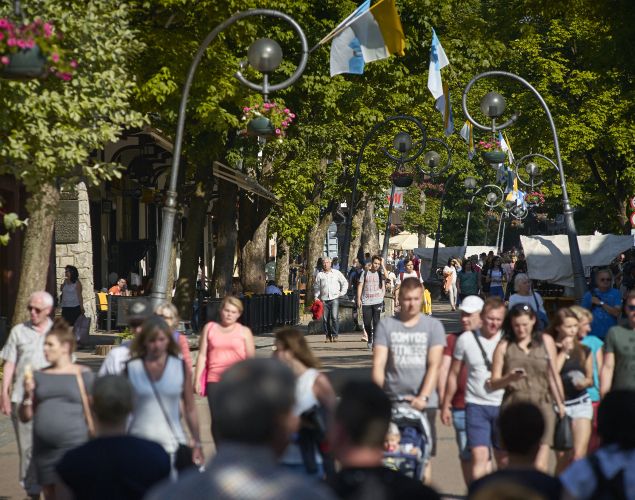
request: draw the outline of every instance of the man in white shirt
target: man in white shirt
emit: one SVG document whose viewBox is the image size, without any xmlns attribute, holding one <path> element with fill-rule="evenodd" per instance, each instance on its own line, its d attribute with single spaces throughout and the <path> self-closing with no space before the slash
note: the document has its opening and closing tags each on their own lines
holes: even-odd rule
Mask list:
<svg viewBox="0 0 635 500">
<path fill-rule="evenodd" d="M 130 358 L 130 346 L 133 340 L 129 340 L 124 342 L 110 351 L 104 360 L 98 372 L 98 376 L 111 375 L 119 375 L 123 373 L 126 365 Z M 136 300 L 130 306 L 128 313 L 128 324 L 132 332 L 136 337 L 141 331 L 142 325 L 145 319 L 151 315 L 151 309 L 149 303 L 144 300 Z"/>
<path fill-rule="evenodd" d="M 315 295 L 315 299 L 321 300 L 324 305 L 323 322 L 324 330 L 326 337 L 326 342 L 337 342 L 339 333 L 338 315 L 339 305 L 339 298 L 346 295 L 348 288 L 348 282 L 341 272 L 332 268 L 332 263 L 330 257 L 323 257 L 323 270 L 317 273 L 313 286 Z"/>
<path fill-rule="evenodd" d="M 489 387 L 493 354 L 502 334 L 501 328 L 506 310 L 504 303 L 499 297 L 489 297 L 485 303 L 477 296 L 467 296 L 460 305 L 462 318 L 469 319 L 474 329 L 465 332 L 457 339 L 443 401 L 442 418 L 444 423 L 450 421 L 450 406 L 456 390 L 458 377 L 463 365 L 467 366 L 468 374 L 465 398 L 466 404 L 466 421 L 467 445 L 472 455 L 472 479 L 476 480 L 490 472 L 490 449 L 493 447 L 498 466 L 505 462 L 506 457 L 499 443 L 496 425 L 504 390 L 491 391 Z"/>
<path fill-rule="evenodd" d="M 30 319 L 26 322 L 15 325 L 11 330 L 8 339 L 0 356 L 4 361 L 4 371 L 2 384 L 1 411 L 4 415 L 10 416 L 15 430 L 19 457 L 19 480 L 27 495 L 34 498 L 39 498 L 41 489 L 37 482 L 35 471 L 32 461 L 32 422 L 22 422 L 18 416 L 20 404 L 23 399 L 25 372 L 38 370 L 48 366 L 44 353 L 45 337 L 53 325 L 50 316 L 54 303 L 53 297 L 47 291 L 37 291 L 30 296 L 27 307 Z"/>
</svg>

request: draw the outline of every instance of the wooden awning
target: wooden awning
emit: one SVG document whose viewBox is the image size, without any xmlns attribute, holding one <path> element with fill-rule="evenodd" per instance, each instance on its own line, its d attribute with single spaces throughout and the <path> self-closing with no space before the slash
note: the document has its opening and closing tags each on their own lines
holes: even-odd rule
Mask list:
<svg viewBox="0 0 635 500">
<path fill-rule="evenodd" d="M 219 178 L 232 183 L 243 189 L 269 201 L 277 205 L 281 204 L 280 200 L 270 191 L 261 185 L 253 178 L 240 171 L 214 160 L 212 169 L 215 176 Z"/>
</svg>

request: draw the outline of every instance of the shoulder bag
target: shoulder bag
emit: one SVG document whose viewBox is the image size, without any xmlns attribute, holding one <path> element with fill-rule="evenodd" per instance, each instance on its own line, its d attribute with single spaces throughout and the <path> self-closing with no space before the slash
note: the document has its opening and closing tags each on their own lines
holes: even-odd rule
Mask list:
<svg viewBox="0 0 635 500">
<path fill-rule="evenodd" d="M 573 442 L 572 421 L 569 415 L 565 414 L 564 418 L 557 415 L 557 419 L 554 434 L 554 439 L 553 448 L 558 451 L 568 451 L 573 449 Z M 560 393 L 560 389 L 557 381 L 559 376 L 553 368 L 550 356 L 547 354 L 546 358 L 548 363 L 548 368 L 554 378 L 554 382 L 560 397 L 564 403 L 564 395 Z"/>
<path fill-rule="evenodd" d="M 89 437 L 95 437 L 95 429 L 90 408 L 87 394 L 82 374 L 81 369 L 76 372 L 76 377 L 81 399 L 82 403 L 83 411 L 87 426 L 88 432 Z"/>
<path fill-rule="evenodd" d="M 476 332 L 472 331 L 472 333 L 478 346 L 480 350 L 486 367 L 489 372 L 491 372 L 492 368 L 492 363 L 489 359 L 486 352 L 485 351 Z"/>
<path fill-rule="evenodd" d="M 183 471 L 195 465 L 193 461 L 193 449 L 185 444 L 180 443 L 176 431 L 168 414 L 164 407 L 160 396 L 151 375 L 146 368 L 142 358 L 141 360 L 147 377 L 149 381 L 155 397 L 158 403 L 164 418 L 178 446 L 175 452 L 174 463 L 174 467 L 178 472 Z M 178 360 L 182 363 L 184 381 L 185 379 L 185 364 L 182 360 Z M 169 359 L 169 355 L 166 361 L 166 366 Z"/>
</svg>

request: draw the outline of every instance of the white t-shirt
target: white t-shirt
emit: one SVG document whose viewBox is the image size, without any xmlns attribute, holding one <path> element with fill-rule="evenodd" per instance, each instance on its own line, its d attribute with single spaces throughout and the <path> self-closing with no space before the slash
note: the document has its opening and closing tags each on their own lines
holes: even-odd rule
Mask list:
<svg viewBox="0 0 635 500">
<path fill-rule="evenodd" d="M 124 372 L 126 363 L 130 360 L 130 346 L 133 341 L 127 341 L 112 349 L 105 358 L 98 372 L 98 376 L 111 375 L 120 375 Z"/>
<path fill-rule="evenodd" d="M 459 336 L 456 342 L 453 357 L 457 360 L 462 361 L 466 364 L 468 371 L 468 375 L 465 399 L 466 403 L 481 405 L 498 406 L 501 404 L 504 393 L 504 389 L 493 391 L 488 391 L 485 386 L 486 382 L 491 376 L 491 372 L 487 368 L 482 353 L 472 332 L 465 332 Z M 483 337 L 478 330 L 476 333 L 490 362 L 493 360 L 493 353 L 501 338 L 502 332 L 498 333 L 490 339 Z"/>
<path fill-rule="evenodd" d="M 536 313 L 538 312 L 536 309 L 536 302 L 538 305 L 538 310 L 545 312 L 543 300 L 539 293 L 533 292 L 534 296 L 530 295 L 526 296 L 515 293 L 510 296 L 508 304 L 508 308 L 511 309 L 514 305 L 521 304 L 525 304 L 532 308 Z"/>
<path fill-rule="evenodd" d="M 397 276 L 397 280 L 396 285 L 399 286 L 403 280 L 407 278 L 412 277 L 418 278 L 420 282 L 424 282 L 423 281 L 416 271 L 411 271 L 413 272 L 407 272 L 399 273 Z"/>
</svg>

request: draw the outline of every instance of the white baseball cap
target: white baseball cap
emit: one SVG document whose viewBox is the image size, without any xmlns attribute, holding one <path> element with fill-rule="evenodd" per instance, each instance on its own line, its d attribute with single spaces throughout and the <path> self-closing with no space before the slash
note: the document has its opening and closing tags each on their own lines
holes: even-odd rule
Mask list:
<svg viewBox="0 0 635 500">
<path fill-rule="evenodd" d="M 460 304 L 459 309 L 464 312 L 469 314 L 481 311 L 484 305 L 484 301 L 479 297 L 475 295 L 470 295 L 463 299 Z"/>
</svg>

